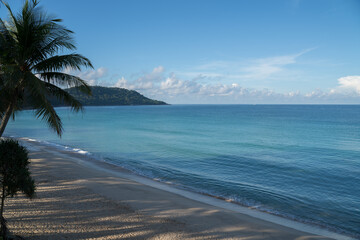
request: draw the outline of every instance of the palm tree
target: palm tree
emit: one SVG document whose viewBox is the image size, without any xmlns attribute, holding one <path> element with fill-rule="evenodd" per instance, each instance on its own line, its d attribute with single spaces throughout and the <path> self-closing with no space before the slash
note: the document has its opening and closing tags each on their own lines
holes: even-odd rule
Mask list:
<svg viewBox="0 0 360 240">
<path fill-rule="evenodd" d="M 78 111 L 83 109 L 81 103 L 61 88 L 63 87 L 78 87 L 79 90 L 87 94 L 91 94 L 91 90 L 84 80 L 72 75 L 64 73 L 65 69 L 80 70 L 82 66 L 93 68 L 90 60 L 79 54 L 73 53 L 58 55 L 58 52 L 66 51 L 68 52 L 76 49 L 73 38 L 73 32 L 58 23 L 63 20 L 51 17 L 39 8 L 37 0 L 25 1 L 21 11 L 15 15 L 8 4 L 1 0 L 9 12 L 9 19 L 6 21 L 0 18 L 0 116 L 1 120 L 0 129 L 0 137 L 1 137 L 11 116 L 15 117 L 15 112 L 23 109 L 24 104 L 33 108 L 36 117 L 46 121 L 50 127 L 60 136 L 63 130 L 62 123 L 60 118 L 49 101 L 50 97 L 54 97 L 66 104 L 70 106 L 73 111 Z"/>
</svg>

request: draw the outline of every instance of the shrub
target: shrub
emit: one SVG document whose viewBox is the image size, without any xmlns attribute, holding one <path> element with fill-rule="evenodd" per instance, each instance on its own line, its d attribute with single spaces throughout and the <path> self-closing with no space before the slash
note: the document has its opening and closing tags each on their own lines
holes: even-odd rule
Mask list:
<svg viewBox="0 0 360 240">
<path fill-rule="evenodd" d="M 0 180 L 1 198 L 0 219 L 1 227 L 0 236 L 2 236 L 3 240 L 7 239 L 7 232 L 6 221 L 3 216 L 5 201 L 6 198 L 15 196 L 19 191 L 23 192 L 27 197 L 32 198 L 35 193 L 35 184 L 33 179 L 31 178 L 29 168 L 29 163 L 28 153 L 25 147 L 21 146 L 16 140 L 7 139 L 0 141 Z"/>
</svg>

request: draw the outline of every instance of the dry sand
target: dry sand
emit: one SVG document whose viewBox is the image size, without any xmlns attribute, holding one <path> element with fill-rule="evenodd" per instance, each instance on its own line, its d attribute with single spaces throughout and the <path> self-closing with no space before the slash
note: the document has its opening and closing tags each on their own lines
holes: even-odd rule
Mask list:
<svg viewBox="0 0 360 240">
<path fill-rule="evenodd" d="M 34 142 L 28 142 L 31 160 L 31 170 L 37 184 L 37 197 L 31 201 L 20 196 L 7 200 L 5 212 L 10 231 L 27 239 L 296 239 L 300 240 L 311 239 L 325 239 L 324 237 L 320 237 L 242 214 L 183 197 L 177 194 L 154 188 L 132 180 L 120 177 L 112 171 L 117 167 L 103 166 L 101 170 L 88 160 L 84 160 L 85 156 L 64 151 Z M 120 172 L 120 168 L 115 171 Z"/>
</svg>

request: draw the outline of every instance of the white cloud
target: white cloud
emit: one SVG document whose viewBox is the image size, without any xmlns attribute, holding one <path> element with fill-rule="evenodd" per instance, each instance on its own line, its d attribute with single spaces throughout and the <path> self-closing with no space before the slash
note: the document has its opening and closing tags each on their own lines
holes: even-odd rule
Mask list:
<svg viewBox="0 0 360 240">
<path fill-rule="evenodd" d="M 323 91 L 319 89 L 315 89 L 317 90 L 314 90 L 308 93 L 307 93 L 303 95 L 307 98 L 320 98 L 327 97 L 330 93 L 331 95 L 331 91 L 328 93 Z"/>
<path fill-rule="evenodd" d="M 184 82 L 180 80 L 176 79 L 175 75 L 173 73 L 173 75 L 169 77 L 164 81 L 160 83 L 161 90 L 162 89 L 175 89 L 182 88 L 184 84 Z"/>
<path fill-rule="evenodd" d="M 253 61 L 251 65 L 246 67 L 242 69 L 245 74 L 241 77 L 247 78 L 254 79 L 264 79 L 268 78 L 272 75 L 284 71 L 284 67 L 288 65 L 293 64 L 296 62 L 296 57 L 298 57 L 298 55 L 292 55 L 288 56 L 282 56 L 269 58 L 259 59 L 255 61 Z"/>
<path fill-rule="evenodd" d="M 237 84 L 235 83 L 231 84 L 206 84 L 202 85 L 200 89 L 199 94 L 203 95 L 214 96 L 224 96 L 239 95 L 244 94 L 244 89 Z"/>
<path fill-rule="evenodd" d="M 99 85 L 101 78 L 105 77 L 108 71 L 107 68 L 103 67 L 100 67 L 100 68 L 92 70 L 88 70 L 83 72 L 81 71 L 75 71 L 69 68 L 68 68 L 64 70 L 64 73 L 71 74 L 79 77 L 84 80 L 90 85 Z"/>
<path fill-rule="evenodd" d="M 163 78 L 163 74 L 165 70 L 166 69 L 162 66 L 158 66 L 153 69 L 152 72 L 143 74 L 143 75 L 139 77 L 136 81 L 141 82 L 152 82 L 161 81 Z"/>
<path fill-rule="evenodd" d="M 195 93 L 199 90 L 200 86 L 199 84 L 194 81 L 188 81 L 182 80 L 177 78 L 173 72 L 168 78 L 160 83 L 160 90 L 161 90 L 165 93 L 172 95 L 186 94 Z"/>
<path fill-rule="evenodd" d="M 296 63 L 298 57 L 303 55 L 308 52 L 312 51 L 314 49 L 307 49 L 295 54 L 279 56 L 264 58 L 257 59 L 252 61 L 248 65 L 241 69 L 243 73 L 242 78 L 254 79 L 258 80 L 265 79 L 269 78 L 277 74 L 285 71 L 287 66 Z"/>
<path fill-rule="evenodd" d="M 127 80 L 123 77 L 117 80 L 117 81 L 114 86 L 117 87 L 125 88 L 133 90 L 144 90 L 151 89 L 154 87 L 154 83 L 161 81 L 164 77 L 163 74 L 165 70 L 163 66 L 158 66 L 153 69 L 152 72 L 143 74 L 135 80 L 133 81 L 129 81 Z"/>
<path fill-rule="evenodd" d="M 89 85 L 97 85 L 99 84 L 99 80 L 104 77 L 107 73 L 107 69 L 103 67 L 101 67 L 99 68 L 94 70 L 90 70 L 83 72 L 79 74 L 79 77 L 87 81 Z"/>
<path fill-rule="evenodd" d="M 157 66 L 159 67 L 155 67 L 153 70 L 153 73 L 163 73 L 165 70 L 166 69 L 162 66 Z"/>
<path fill-rule="evenodd" d="M 295 54 L 286 55 L 263 58 L 254 59 L 250 60 L 236 61 L 215 61 L 206 63 L 196 67 L 190 71 L 185 71 L 180 75 L 193 77 L 200 76 L 210 79 L 220 80 L 219 79 L 231 81 L 238 80 L 259 80 L 270 79 L 274 80 L 280 78 L 279 74 L 283 74 L 288 71 L 287 66 L 297 63 L 297 59 L 301 56 L 313 50 L 313 48 L 301 51 Z"/>
<path fill-rule="evenodd" d="M 123 77 L 119 79 L 118 80 L 115 84 L 114 87 L 125 88 L 131 90 L 143 90 L 152 89 L 153 87 L 153 83 L 148 81 L 140 81 L 130 82 Z"/>
<path fill-rule="evenodd" d="M 119 79 L 118 80 L 115 84 L 114 87 L 122 88 L 131 89 L 129 85 L 127 80 L 123 77 Z"/>
<path fill-rule="evenodd" d="M 358 94 L 360 94 L 360 76 L 349 76 L 345 77 L 342 77 L 338 79 L 338 82 L 340 86 L 339 85 L 338 90 L 343 90 L 354 91 Z M 334 92 L 337 90 L 333 91 Z"/>
</svg>

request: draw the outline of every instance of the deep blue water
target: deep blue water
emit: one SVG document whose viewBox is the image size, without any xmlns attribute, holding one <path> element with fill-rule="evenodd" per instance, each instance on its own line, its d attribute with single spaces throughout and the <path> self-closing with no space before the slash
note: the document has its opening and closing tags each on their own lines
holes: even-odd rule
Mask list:
<svg viewBox="0 0 360 240">
<path fill-rule="evenodd" d="M 125 167 L 142 175 L 168 182 L 180 187 L 233 200 L 245 205 L 300 221 L 310 223 L 360 238 L 360 105 L 193 105 L 164 106 L 87 107 L 83 114 L 73 114 L 66 108 L 59 108 L 58 112 L 64 121 L 65 132 L 61 140 L 42 123 L 34 118 L 32 111 L 25 111 L 17 115 L 16 121 L 9 124 L 5 132 L 6 136 L 26 137 L 83 149 L 95 156 Z"/>
</svg>

